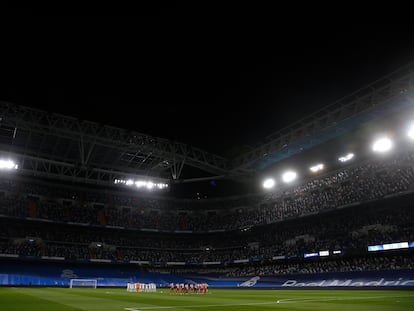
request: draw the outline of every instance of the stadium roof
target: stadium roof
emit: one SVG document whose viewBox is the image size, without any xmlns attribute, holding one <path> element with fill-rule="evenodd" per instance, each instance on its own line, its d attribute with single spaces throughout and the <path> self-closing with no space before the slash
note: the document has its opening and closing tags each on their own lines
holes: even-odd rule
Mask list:
<svg viewBox="0 0 414 311">
<path fill-rule="evenodd" d="M 4 102 L 0 102 L 0 145 L 4 155 L 18 160 L 21 171 L 41 176 L 87 182 L 94 182 L 104 184 L 113 183 L 115 179 L 136 179 L 140 177 L 150 177 L 154 180 L 172 179 L 179 180 L 183 166 L 188 165 L 215 175 L 215 178 L 236 178 L 252 176 L 258 171 L 282 159 L 315 146 L 352 130 L 363 123 L 395 111 L 414 106 L 414 65 L 408 65 L 327 107 L 268 137 L 265 143 L 233 159 L 225 158 L 189 145 L 137 132 L 48 112 Z M 195 180 L 205 179 L 201 177 Z"/>
<path fill-rule="evenodd" d="M 405 67 L 389 79 L 384 77 L 412 61 L 414 46 L 408 29 L 403 26 L 379 25 L 332 26 L 330 30 L 316 25 L 287 31 L 274 24 L 240 25 L 235 31 L 231 24 L 239 20 L 217 15 L 217 27 L 205 27 L 210 15 L 206 13 L 195 18 L 176 8 L 138 17 L 43 16 L 40 23 L 32 23 L 37 17 L 33 14 L 13 16 L 15 22 L 30 23 L 31 27 L 16 28 L 9 46 L 18 48 L 10 56 L 0 96 L 2 117 L 1 130 L 2 151 L 17 154 L 24 163 L 22 169 L 53 177 L 94 182 L 103 182 L 135 175 L 190 181 L 229 178 L 239 180 L 244 176 L 251 176 L 284 158 L 333 138 L 331 129 L 335 122 L 337 135 L 351 130 L 361 119 L 349 119 L 364 112 L 364 120 L 376 117 L 402 88 L 411 87 L 411 80 L 403 79 L 412 73 L 412 67 Z M 379 79 L 378 83 L 354 92 Z M 21 53 L 33 45 L 29 53 Z M 17 45 L 14 38 L 22 38 Z"/>
</svg>

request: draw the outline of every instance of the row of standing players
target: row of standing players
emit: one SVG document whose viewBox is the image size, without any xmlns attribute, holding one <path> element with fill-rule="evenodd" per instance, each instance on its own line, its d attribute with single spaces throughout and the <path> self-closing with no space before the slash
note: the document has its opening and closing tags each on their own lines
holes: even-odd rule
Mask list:
<svg viewBox="0 0 414 311">
<path fill-rule="evenodd" d="M 170 294 L 206 294 L 208 291 L 208 284 L 206 283 L 195 283 L 197 284 L 190 283 L 192 284 L 184 283 L 179 283 L 173 284 L 175 283 L 170 283 Z"/>
</svg>

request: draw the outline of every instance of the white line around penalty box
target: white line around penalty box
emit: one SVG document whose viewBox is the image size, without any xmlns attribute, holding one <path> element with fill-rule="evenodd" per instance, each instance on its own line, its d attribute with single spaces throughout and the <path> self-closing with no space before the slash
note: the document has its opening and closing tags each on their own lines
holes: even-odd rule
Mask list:
<svg viewBox="0 0 414 311">
<path fill-rule="evenodd" d="M 189 308 L 202 308 L 207 307 L 205 308 L 212 307 L 223 307 L 242 306 L 246 306 L 253 305 L 251 306 L 260 305 L 265 305 L 274 304 L 277 302 L 273 301 L 269 302 L 255 302 L 249 303 L 229 304 L 220 304 L 200 305 L 195 305 L 175 306 L 163 306 L 143 307 L 139 307 L 138 309 L 134 308 L 124 308 L 125 310 L 130 311 L 153 310 L 152 309 L 156 310 L 157 309 L 168 309 Z"/>
</svg>

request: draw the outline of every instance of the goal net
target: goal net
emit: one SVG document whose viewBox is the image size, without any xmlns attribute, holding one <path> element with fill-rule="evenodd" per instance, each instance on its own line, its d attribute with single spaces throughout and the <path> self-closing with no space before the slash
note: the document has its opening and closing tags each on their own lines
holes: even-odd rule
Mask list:
<svg viewBox="0 0 414 311">
<path fill-rule="evenodd" d="M 97 280 L 95 279 L 71 279 L 70 282 L 70 288 L 78 287 L 82 287 L 97 288 Z"/>
</svg>

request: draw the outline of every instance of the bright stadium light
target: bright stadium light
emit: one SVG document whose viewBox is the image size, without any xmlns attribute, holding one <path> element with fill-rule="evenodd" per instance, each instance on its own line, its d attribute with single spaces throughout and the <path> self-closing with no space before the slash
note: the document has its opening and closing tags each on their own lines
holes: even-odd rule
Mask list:
<svg viewBox="0 0 414 311">
<path fill-rule="evenodd" d="M 322 163 L 315 165 L 311 167 L 310 166 L 310 170 L 314 173 L 318 172 L 319 171 L 323 170 L 324 166 L 324 164 L 320 164 Z"/>
<path fill-rule="evenodd" d="M 283 174 L 282 179 L 285 183 L 289 183 L 295 180 L 297 176 L 296 172 L 292 171 L 288 171 Z"/>
<path fill-rule="evenodd" d="M 126 180 L 120 179 L 114 179 L 114 184 L 122 184 L 127 186 L 131 186 L 135 185 L 136 188 L 152 190 L 153 189 L 163 189 L 168 188 L 168 184 L 164 183 L 156 183 L 152 181 L 136 180 L 130 179 Z"/>
<path fill-rule="evenodd" d="M 354 154 L 352 153 L 350 153 L 346 155 L 338 158 L 339 161 L 342 162 L 346 162 L 350 160 L 354 157 Z"/>
<path fill-rule="evenodd" d="M 274 187 L 275 183 L 275 180 L 271 178 L 266 179 L 263 183 L 263 186 L 265 189 L 269 189 Z"/>
<path fill-rule="evenodd" d="M 135 183 L 136 187 L 140 188 L 146 186 L 146 182 L 144 181 L 138 180 L 140 181 L 136 181 Z"/>
<path fill-rule="evenodd" d="M 389 151 L 392 147 L 392 141 L 388 138 L 384 137 L 375 141 L 373 145 L 372 146 L 372 150 L 375 152 L 383 153 Z"/>
<path fill-rule="evenodd" d="M 155 185 L 160 189 L 162 189 L 168 187 L 168 185 L 163 183 L 159 183 Z"/>
<path fill-rule="evenodd" d="M 414 124 L 411 124 L 408 130 L 407 135 L 410 139 L 414 140 Z"/>
<path fill-rule="evenodd" d="M 18 167 L 18 166 L 14 161 L 10 160 L 6 160 L 0 159 L 0 170 L 8 170 L 17 169 Z"/>
</svg>

